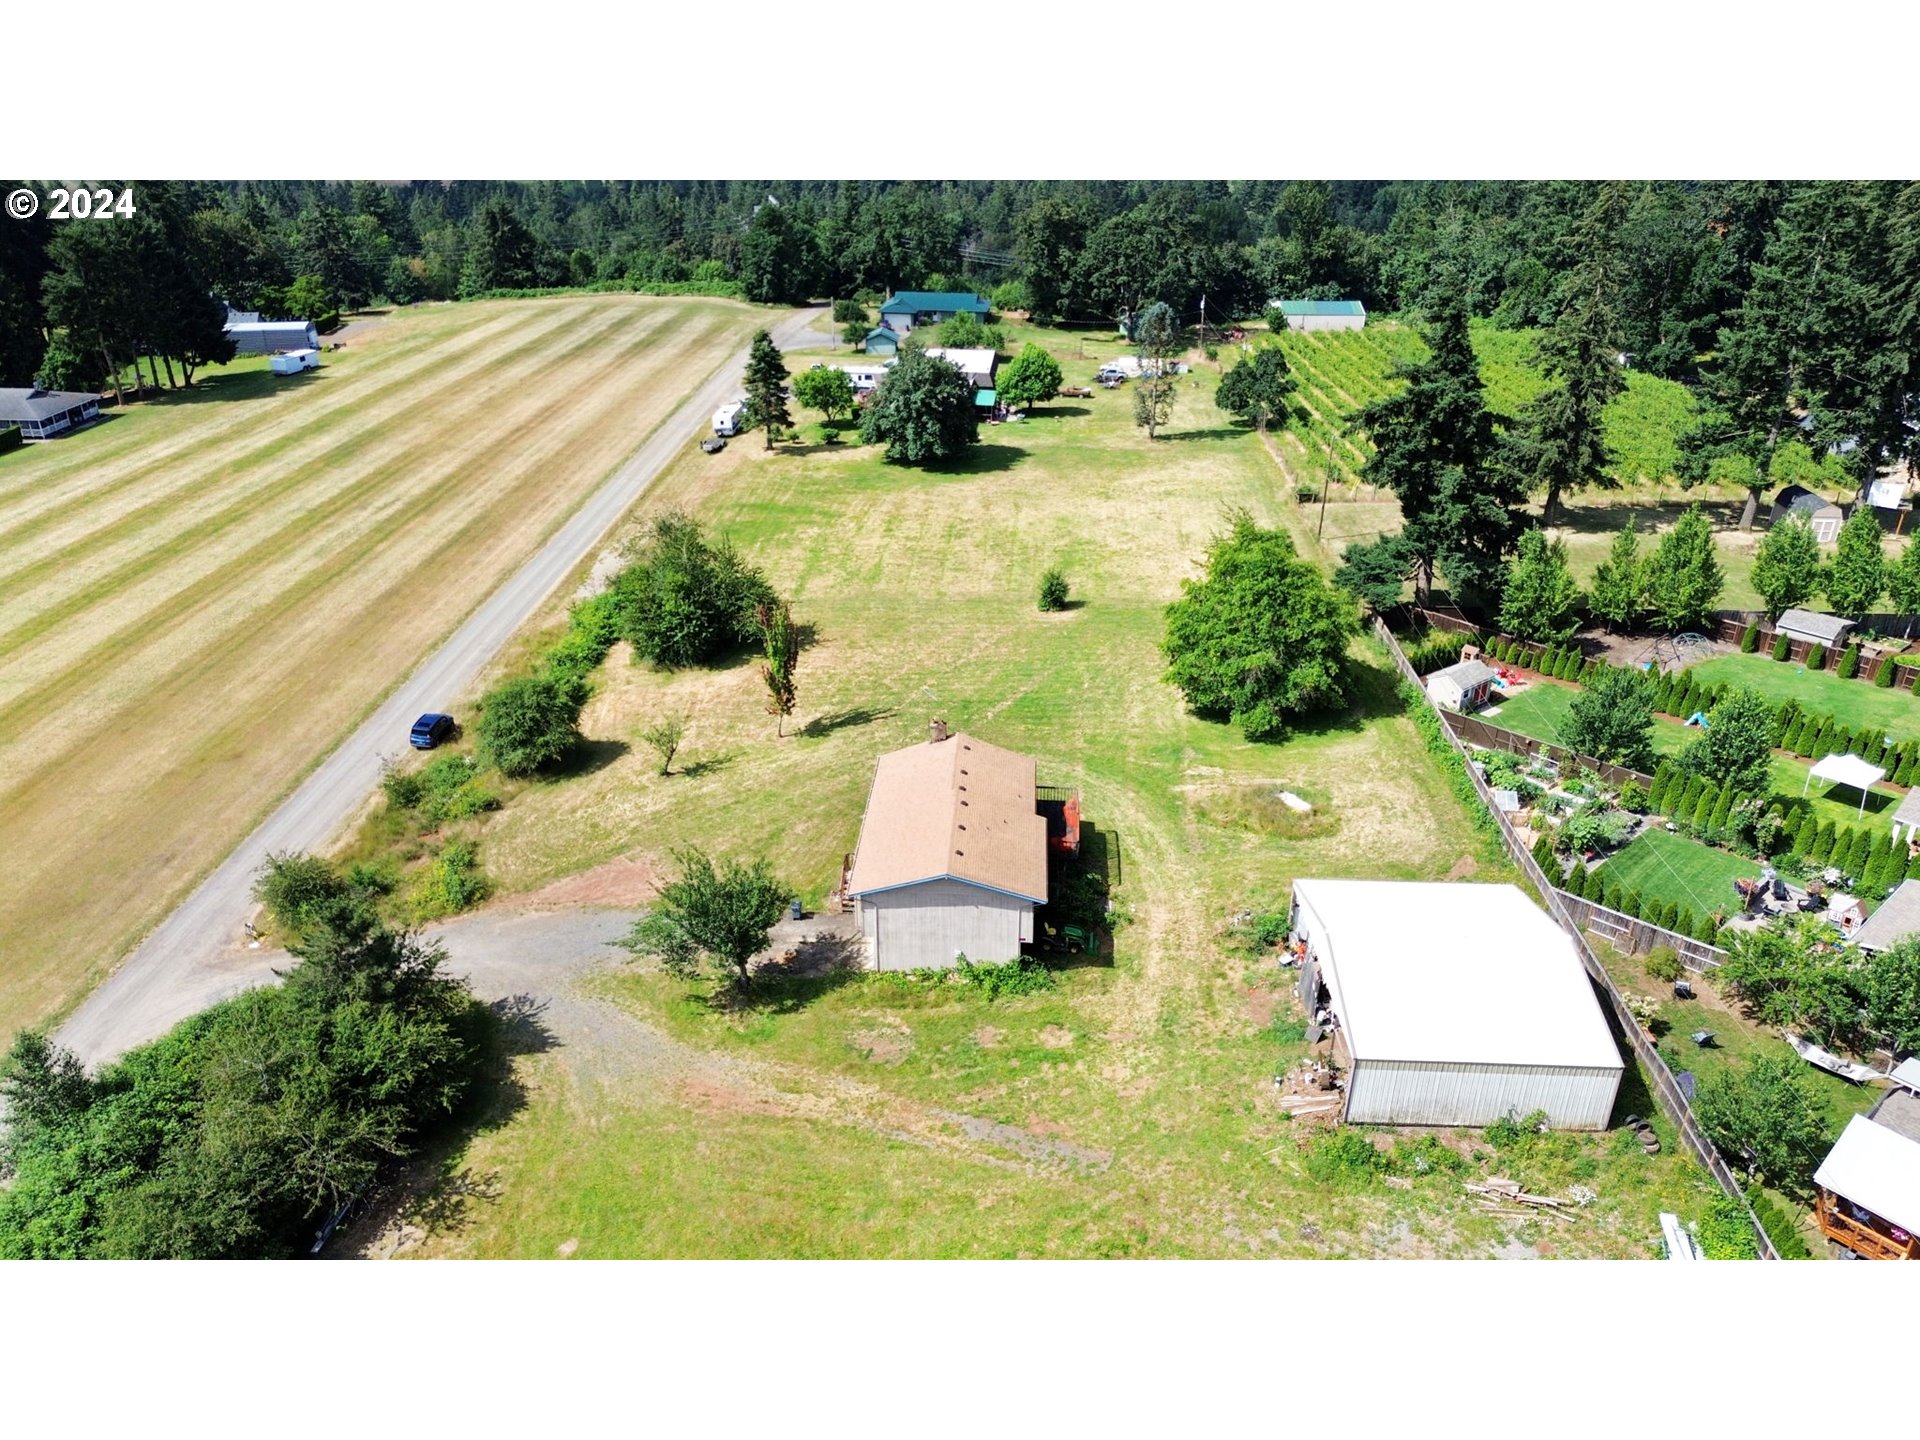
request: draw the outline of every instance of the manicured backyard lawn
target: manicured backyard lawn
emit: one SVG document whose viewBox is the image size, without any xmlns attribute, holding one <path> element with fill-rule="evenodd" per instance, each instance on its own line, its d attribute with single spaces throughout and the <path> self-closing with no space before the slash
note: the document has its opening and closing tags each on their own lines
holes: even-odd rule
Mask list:
<svg viewBox="0 0 1920 1440">
<path fill-rule="evenodd" d="M 1658 829 L 1641 835 L 1599 866 L 1603 877 L 1618 881 L 1625 889 L 1638 890 L 1645 899 L 1676 903 L 1700 915 L 1732 910 L 1736 902 L 1732 882 L 1737 878 L 1757 878 L 1761 868 L 1754 862 Z"/>
<path fill-rule="evenodd" d="M 1477 717 L 1490 724 L 1555 744 L 1565 744 L 1560 735 L 1572 701 L 1578 690 L 1568 686 L 1536 683 L 1512 699 L 1479 713 Z M 1687 747 L 1698 735 L 1677 722 L 1657 716 L 1652 739 L 1658 755 L 1676 755 Z"/>
<path fill-rule="evenodd" d="M 1690 671 L 1703 681 L 1718 683 L 1732 682 L 1754 688 L 1775 703 L 1792 698 L 1807 710 L 1830 715 L 1851 730 L 1870 725 L 1900 739 L 1920 737 L 1920 696 L 1894 688 L 1881 689 L 1861 680 L 1841 680 L 1831 671 L 1809 671 L 1802 665 L 1772 661 L 1768 656 L 1757 655 L 1727 655 L 1692 666 Z"/>
<path fill-rule="evenodd" d="M 1820 780 L 1806 786 L 1810 762 L 1778 754 L 1770 765 L 1774 794 L 1782 798 L 1802 798 L 1803 791 L 1818 820 L 1839 825 L 1867 824 L 1899 803 L 1900 791 L 1884 783 L 1868 793 L 1862 815 L 1859 791 Z M 1536 684 L 1517 696 L 1477 715 L 1487 723 L 1553 744 L 1564 744 L 1560 733 L 1576 689 L 1562 685 Z M 1699 733 L 1668 717 L 1656 715 L 1652 739 L 1658 757 L 1677 756 L 1698 738 Z"/>
</svg>

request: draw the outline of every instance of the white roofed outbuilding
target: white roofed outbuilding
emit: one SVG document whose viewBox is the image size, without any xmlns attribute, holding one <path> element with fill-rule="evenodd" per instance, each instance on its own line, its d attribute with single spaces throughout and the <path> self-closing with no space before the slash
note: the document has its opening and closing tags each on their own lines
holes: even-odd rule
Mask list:
<svg viewBox="0 0 1920 1440">
<path fill-rule="evenodd" d="M 1605 1129 L 1623 1075 L 1624 1062 L 1583 965 L 1568 935 L 1516 886 L 1302 878 L 1293 885 L 1292 931 L 1307 945 L 1300 990 L 1311 1015 L 1324 1008 L 1334 1017 L 1336 1056 L 1348 1069 L 1343 1119 L 1360 1123 L 1473 1126 L 1543 1110 L 1555 1129 Z"/>
</svg>

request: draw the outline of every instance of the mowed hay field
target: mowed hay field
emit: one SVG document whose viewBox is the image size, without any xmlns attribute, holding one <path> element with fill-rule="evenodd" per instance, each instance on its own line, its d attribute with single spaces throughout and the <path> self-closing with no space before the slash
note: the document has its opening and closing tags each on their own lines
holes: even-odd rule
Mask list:
<svg viewBox="0 0 1920 1440">
<path fill-rule="evenodd" d="M 763 318 L 749 307 L 721 301 L 588 297 L 433 307 L 360 326 L 317 374 L 280 380 L 252 361 L 209 375 L 196 391 L 129 408 L 89 431 L 0 459 L 0 1034 L 49 1020 L 74 1001 L 271 808 L 276 799 L 518 565 Z"/>
<path fill-rule="evenodd" d="M 872 449 L 812 444 L 767 456 L 755 442 L 682 462 L 664 475 L 638 518 L 682 505 L 734 539 L 818 633 L 797 667 L 799 710 L 779 740 L 749 656 L 713 670 L 655 674 L 616 647 L 582 722 L 604 764 L 519 791 L 472 829 L 503 902 L 575 873 L 602 876 L 543 895 L 638 903 L 677 845 L 764 856 L 814 904 L 854 843 L 877 755 L 925 739 L 929 717 L 1036 757 L 1041 782 L 1079 786 L 1087 822 L 1118 851 L 1123 911 L 1111 963 L 1062 968 L 1054 991 L 988 1002 L 975 990 L 875 978 L 773 990 L 748 1010 L 719 1014 L 688 986 L 636 965 L 597 980 L 597 993 L 655 1035 L 649 1042 L 604 1022 L 516 1061 L 522 1103 L 445 1159 L 446 1185 L 410 1215 L 413 1254 L 475 1256 L 1489 1255 L 1509 1234 L 1436 1168 L 1409 1190 L 1309 1176 L 1303 1135 L 1277 1108 L 1270 1077 L 1302 1056 L 1284 972 L 1248 954 L 1229 926 L 1235 912 L 1281 908 L 1298 874 L 1509 880 L 1512 874 L 1453 794 L 1400 707 L 1384 655 L 1357 641 L 1355 705 L 1278 745 L 1248 745 L 1232 728 L 1192 716 L 1161 677 L 1163 612 L 1234 505 L 1289 527 L 1303 520 L 1264 445 L 1213 407 L 1211 374 L 1185 380 L 1169 433 L 1153 443 L 1133 427 L 1127 390 L 1046 406 L 1028 423 L 990 429 L 965 465 L 942 473 L 884 465 Z M 1602 1137 L 1554 1137 L 1535 1155 L 1484 1162 L 1545 1188 L 1584 1180 L 1602 1196 L 1580 1225 L 1535 1235 L 1544 1253 L 1642 1255 L 1662 1205 L 1697 1213 L 1697 1169 Z M 635 730 L 676 709 L 693 717 L 674 775 L 663 778 Z M 1077 608 L 1043 615 L 1034 601 L 1041 570 L 1054 562 L 1069 574 Z M 1091 376 L 1098 350 L 1043 333 L 1075 385 Z M 1319 804 L 1313 821 L 1297 822 L 1273 798 L 1282 785 Z M 1465 1166 L 1478 1137 L 1445 1135 Z"/>
</svg>

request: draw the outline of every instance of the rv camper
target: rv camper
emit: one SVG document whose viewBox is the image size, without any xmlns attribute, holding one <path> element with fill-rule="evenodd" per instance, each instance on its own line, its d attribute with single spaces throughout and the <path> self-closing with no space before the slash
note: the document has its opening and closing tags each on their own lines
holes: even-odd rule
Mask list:
<svg viewBox="0 0 1920 1440">
<path fill-rule="evenodd" d="M 319 368 L 318 354 L 317 350 L 302 348 L 275 355 L 270 358 L 270 369 L 274 374 L 285 375 Z"/>
<path fill-rule="evenodd" d="M 724 437 L 731 437 L 738 433 L 744 421 L 745 406 L 743 401 L 733 401 L 722 406 L 713 414 L 712 425 L 715 434 Z"/>
</svg>

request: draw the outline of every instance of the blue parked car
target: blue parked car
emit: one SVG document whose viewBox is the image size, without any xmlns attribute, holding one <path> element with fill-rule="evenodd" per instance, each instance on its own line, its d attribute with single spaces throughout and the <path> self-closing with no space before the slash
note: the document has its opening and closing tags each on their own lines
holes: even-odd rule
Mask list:
<svg viewBox="0 0 1920 1440">
<path fill-rule="evenodd" d="M 418 717 L 410 732 L 410 743 L 415 748 L 425 750 L 434 748 L 444 741 L 452 739 L 457 732 L 457 727 L 451 715 L 437 713 L 428 713 Z"/>
</svg>

